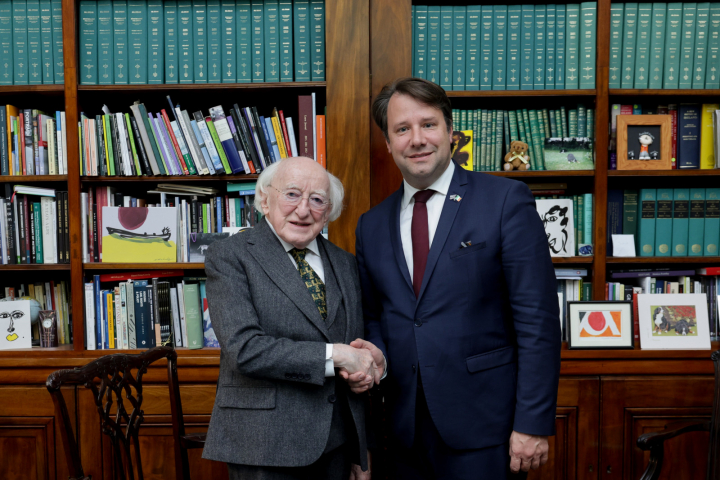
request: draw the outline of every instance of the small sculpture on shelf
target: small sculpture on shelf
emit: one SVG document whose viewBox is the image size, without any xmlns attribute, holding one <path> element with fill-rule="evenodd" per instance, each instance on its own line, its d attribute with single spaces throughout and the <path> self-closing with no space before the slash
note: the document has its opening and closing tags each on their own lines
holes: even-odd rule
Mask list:
<svg viewBox="0 0 720 480">
<path fill-rule="evenodd" d="M 527 155 L 528 147 L 526 143 L 519 141 L 513 141 L 510 147 L 510 151 L 505 155 L 504 162 L 505 162 L 503 167 L 505 171 L 518 170 L 530 170 L 529 156 Z"/>
<path fill-rule="evenodd" d="M 638 140 L 641 146 L 639 158 L 641 160 L 650 160 L 651 156 L 649 152 L 649 146 L 654 142 L 654 136 L 649 132 L 642 132 L 639 136 Z M 657 152 L 652 152 L 655 153 L 657 159 Z"/>
</svg>

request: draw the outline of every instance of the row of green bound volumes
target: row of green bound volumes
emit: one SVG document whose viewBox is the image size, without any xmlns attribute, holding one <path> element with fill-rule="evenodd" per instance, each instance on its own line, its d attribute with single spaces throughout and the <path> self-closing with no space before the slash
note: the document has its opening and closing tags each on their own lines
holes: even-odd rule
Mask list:
<svg viewBox="0 0 720 480">
<path fill-rule="evenodd" d="M 53 117 L 38 109 L 19 109 L 11 105 L 0 105 L 0 175 L 67 175 L 67 151 L 65 117 L 65 112 L 56 111 Z"/>
<path fill-rule="evenodd" d="M 584 2 L 579 4 L 517 5 L 413 6 L 413 76 L 434 81 L 447 90 L 522 90 L 545 89 L 593 89 L 596 82 L 596 50 L 597 2 Z"/>
<path fill-rule="evenodd" d="M 641 189 L 640 194 L 640 218 L 637 227 L 640 256 L 717 256 L 720 237 L 720 188 L 677 188 L 675 189 Z"/>
<path fill-rule="evenodd" d="M 720 3 L 696 2 L 676 3 L 612 3 L 611 9 L 609 88 L 692 89 L 720 89 Z"/>
<path fill-rule="evenodd" d="M 220 348 L 211 323 L 206 294 L 206 277 L 184 277 L 181 270 L 96 274 L 91 282 L 85 283 L 85 320 L 86 348 L 90 350 L 111 349 L 145 349 L 165 344 L 193 349 L 206 347 Z"/>
<path fill-rule="evenodd" d="M 62 29 L 62 0 L 0 0 L 0 85 L 64 84 L 63 40 Z"/>
<path fill-rule="evenodd" d="M 594 137 L 594 110 L 579 104 L 576 109 L 566 109 L 565 105 L 557 109 L 548 109 L 490 110 L 486 109 L 472 110 L 453 109 L 453 128 L 457 131 L 473 131 L 473 171 L 502 171 L 504 153 L 510 152 L 510 142 L 518 140 L 527 144 L 531 170 L 546 170 L 544 147 L 546 138 L 561 138 Z"/>
<path fill-rule="evenodd" d="M 39 304 L 40 310 L 52 310 L 56 312 L 57 316 L 57 328 L 59 344 L 71 344 L 72 340 L 71 299 L 69 285 L 65 280 L 60 281 L 50 280 L 51 281 L 22 284 L 16 284 L 12 287 L 7 286 L 0 290 L 0 298 L 17 300 L 27 297 L 36 300 Z M 32 335 L 34 339 L 39 339 L 39 332 L 34 325 Z"/>
<path fill-rule="evenodd" d="M 80 31 L 79 80 L 82 85 L 188 83 L 224 83 L 325 81 L 325 5 L 323 0 L 80 0 Z"/>
</svg>

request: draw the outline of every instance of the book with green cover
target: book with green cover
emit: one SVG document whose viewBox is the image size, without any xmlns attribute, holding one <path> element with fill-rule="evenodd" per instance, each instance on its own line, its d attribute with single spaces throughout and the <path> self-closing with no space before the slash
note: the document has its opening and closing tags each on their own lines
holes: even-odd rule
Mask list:
<svg viewBox="0 0 720 480">
<path fill-rule="evenodd" d="M 532 142 L 534 157 L 534 161 L 531 163 L 534 171 L 542 170 L 543 159 L 542 152 L 542 145 L 543 145 L 541 129 L 536 110 L 529 110 L 528 113 L 529 114 L 530 130 L 532 138 Z"/>
<path fill-rule="evenodd" d="M 230 168 L 228 160 L 215 128 L 214 123 L 208 116 L 205 120 L 207 127 L 212 139 L 219 156 L 224 169 L 226 173 L 231 173 L 232 169 Z"/>
<path fill-rule="evenodd" d="M 452 90 L 465 90 L 465 82 L 466 28 L 467 14 L 465 6 L 453 6 L 453 42 L 452 73 Z"/>
<path fill-rule="evenodd" d="M 663 81 L 663 65 L 665 53 L 665 35 L 666 27 L 667 3 L 653 3 L 650 48 L 649 79 L 648 88 L 655 89 L 661 89 Z"/>
<path fill-rule="evenodd" d="M 617 89 L 621 87 L 622 52 L 622 39 L 624 19 L 624 3 L 611 3 L 610 24 L 610 44 L 609 73 L 609 88 L 613 89 Z"/>
<path fill-rule="evenodd" d="M 683 4 L 682 30 L 681 35 L 680 56 L 679 83 L 678 87 L 681 89 L 688 89 L 692 88 L 692 72 L 695 54 L 695 35 L 697 15 L 697 2 L 688 2 Z"/>
<path fill-rule="evenodd" d="M 673 212 L 673 189 L 665 189 L 657 189 L 657 211 L 655 233 L 655 256 L 671 256 Z"/>
<path fill-rule="evenodd" d="M 179 63 L 179 83 L 184 84 L 190 84 L 194 82 L 194 56 L 193 52 L 194 48 L 193 11 L 192 0 L 177 0 L 178 29 Z"/>
<path fill-rule="evenodd" d="M 113 38 L 113 29 L 114 25 L 113 18 L 113 9 L 111 0 L 98 0 L 97 5 L 98 35 L 98 83 L 102 85 L 107 85 L 114 84 L 114 66 L 113 55 L 115 48 Z"/>
<path fill-rule="evenodd" d="M 193 79 L 194 83 L 207 83 L 208 69 L 208 63 L 207 6 L 205 0 L 192 0 L 192 27 L 193 43 L 192 47 L 193 57 Z"/>
<path fill-rule="evenodd" d="M 425 78 L 427 57 L 427 11 L 428 7 L 424 5 L 413 6 L 413 21 L 412 26 L 413 44 L 412 48 L 413 54 L 413 77 L 420 78 Z"/>
<path fill-rule="evenodd" d="M 144 104 L 140 103 L 137 106 L 143 121 L 149 140 L 154 157 L 156 161 L 159 172 L 162 175 L 166 175 L 168 171 L 163 157 L 160 153 L 161 150 L 160 145 L 160 141 L 155 134 L 154 130 L 151 125 L 151 121 Z"/>
<path fill-rule="evenodd" d="M 534 85 L 533 65 L 534 57 L 534 29 L 535 25 L 534 18 L 534 5 L 524 5 L 521 6 L 520 56 L 520 90 L 532 90 Z"/>
<path fill-rule="evenodd" d="M 720 243 L 720 188 L 707 188 L 705 192 L 705 213 L 704 236 L 704 246 L 703 251 L 704 256 L 718 256 L 719 251 L 718 246 Z"/>
<path fill-rule="evenodd" d="M 310 0 L 311 18 L 310 17 L 311 35 L 311 56 L 312 68 L 311 77 L 313 81 L 326 81 L 325 48 L 325 0 Z"/>
<path fill-rule="evenodd" d="M 648 88 L 649 78 L 650 48 L 650 40 L 652 28 L 652 14 L 653 7 L 652 3 L 640 3 L 638 7 L 636 45 L 635 71 L 634 88 Z"/>
<path fill-rule="evenodd" d="M 470 90 L 478 90 L 480 86 L 480 50 L 481 18 L 481 7 L 476 5 L 467 7 L 467 27 L 466 32 L 467 44 L 465 74 L 465 89 Z M 508 44 L 508 50 L 510 50 L 511 39 L 509 37 Z M 476 148 L 479 142 L 477 141 L 474 144 Z M 476 161 L 473 166 L 477 165 Z"/>
<path fill-rule="evenodd" d="M 671 256 L 688 256 L 688 237 L 690 196 L 689 189 L 685 188 L 675 188 L 673 192 L 673 208 L 672 231 L 672 249 Z"/>
<path fill-rule="evenodd" d="M 568 4 L 566 7 L 566 37 L 565 60 L 565 89 L 579 89 L 579 57 L 580 35 L 580 9 L 578 4 Z"/>
<path fill-rule="evenodd" d="M 311 66 L 310 43 L 310 17 L 309 0 L 294 0 L 293 7 L 294 48 L 295 52 L 295 81 L 310 81 L 311 77 L 310 66 Z M 238 0 L 238 6 L 241 1 L 250 1 L 248 0 Z"/>
<path fill-rule="evenodd" d="M 679 85 L 679 77 L 681 50 L 681 45 L 683 17 L 683 3 L 668 3 L 666 19 L 665 49 L 663 87 L 665 89 L 677 89 Z"/>
<path fill-rule="evenodd" d="M 264 49 L 265 82 L 279 82 L 280 78 L 279 31 L 279 7 L 278 0 L 264 0 L 263 17 Z M 311 2 L 311 9 L 314 3 Z"/>
<path fill-rule="evenodd" d="M 577 210 L 577 226 L 575 232 L 575 253 L 577 256 L 579 245 L 584 239 L 585 218 L 584 217 L 585 213 L 584 204 L 584 195 L 578 195 L 573 198 L 576 198 Z"/>
<path fill-rule="evenodd" d="M 583 194 L 583 206 L 584 210 L 583 215 L 584 221 L 583 238 L 581 243 L 589 245 L 593 244 L 592 236 L 593 228 L 593 196 L 591 193 Z"/>
<path fill-rule="evenodd" d="M 507 5 L 493 5 L 493 12 L 494 23 L 493 28 L 493 54 L 492 77 L 492 90 L 505 90 L 506 86 L 506 78 L 507 60 L 506 56 L 507 40 L 507 14 L 508 12 Z"/>
<path fill-rule="evenodd" d="M 207 73 L 208 83 L 221 83 L 222 73 L 222 33 L 221 8 L 219 0 L 207 0 L 207 50 L 208 54 L 207 61 L 208 69 Z"/>
<path fill-rule="evenodd" d="M 633 235 L 635 243 L 636 256 L 639 255 L 640 250 L 639 246 L 638 225 L 639 221 L 638 216 L 638 199 L 639 192 L 635 189 L 626 189 L 623 193 L 622 220 L 622 233 L 628 235 Z"/>
<path fill-rule="evenodd" d="M 492 160 L 492 164 L 489 170 L 492 171 L 501 171 L 503 144 L 503 120 L 504 114 L 502 110 L 496 110 L 496 126 L 495 149 L 495 154 Z"/>
<path fill-rule="evenodd" d="M 480 146 L 480 160 L 477 167 L 478 171 L 484 171 L 485 160 L 487 148 L 487 144 L 486 137 L 487 139 L 488 118 L 488 112 L 486 109 L 482 109 L 480 113 L 480 133 L 481 137 Z"/>
<path fill-rule="evenodd" d="M 51 0 L 52 18 L 53 46 L 54 76 L 54 84 L 60 84 L 64 83 L 64 61 L 63 54 L 64 50 L 63 46 L 62 29 L 62 4 L 61 0 Z"/>
<path fill-rule="evenodd" d="M 535 5 L 534 45 L 533 76 L 533 88 L 536 90 L 541 89 L 545 89 L 545 75 L 546 35 L 546 5 Z"/>
<path fill-rule="evenodd" d="M 81 0 L 79 8 L 79 27 L 80 31 L 79 42 L 79 69 L 78 74 L 81 85 L 90 85 L 97 84 L 97 3 L 91 0 Z M 18 51 L 16 48 L 16 78 L 18 71 L 17 61 Z M 27 63 L 29 57 L 26 56 L 24 61 Z M 25 72 L 28 71 L 26 67 Z"/>
<path fill-rule="evenodd" d="M 706 74 L 707 54 L 709 27 L 709 18 L 710 2 L 697 3 L 696 29 L 695 40 L 695 48 L 693 64 L 692 85 L 692 89 L 701 89 L 705 88 Z"/>
<path fill-rule="evenodd" d="M 574 109 L 568 112 L 568 137 L 578 137 L 579 133 L 578 126 L 578 111 Z"/>
<path fill-rule="evenodd" d="M 178 8 L 176 0 L 163 0 L 164 20 L 164 37 L 165 55 L 164 62 L 165 74 L 164 82 L 170 84 L 174 84 L 178 83 L 179 75 L 179 33 Z"/>
<path fill-rule="evenodd" d="M 520 140 L 519 135 L 517 123 L 517 114 L 515 110 L 510 110 L 508 113 L 508 117 L 510 132 L 511 142 L 514 141 Z"/>
<path fill-rule="evenodd" d="M 587 133 L 586 129 L 587 123 L 586 108 L 581 104 L 579 104 L 577 110 L 577 137 L 586 137 Z"/>
<path fill-rule="evenodd" d="M 622 62 L 622 69 L 621 88 L 634 88 L 635 59 L 638 19 L 638 3 L 633 2 L 625 3 L 624 14 L 623 39 L 622 46 L 623 57 Z"/>
<path fill-rule="evenodd" d="M 523 109 L 519 111 L 522 113 L 522 118 L 526 135 L 528 147 L 528 154 L 530 157 L 531 170 L 538 170 L 538 166 L 540 161 L 540 158 L 536 156 L 534 148 L 533 135 L 533 131 L 531 127 L 528 109 Z"/>
<path fill-rule="evenodd" d="M 560 113 L 562 129 L 562 137 L 566 137 L 571 136 L 569 131 L 568 124 L 568 118 L 566 112 L 565 106 L 561 106 L 560 109 Z"/>
<path fill-rule="evenodd" d="M 548 4 L 546 7 L 546 27 L 545 72 L 545 89 L 555 89 L 555 53 L 556 41 L 555 37 L 556 33 L 556 4 Z"/>
<path fill-rule="evenodd" d="M 520 90 L 521 47 L 522 6 L 518 5 L 508 5 L 507 28 L 507 63 L 506 90 Z"/>
<path fill-rule="evenodd" d="M 716 89 L 720 88 L 720 3 L 714 2 L 710 4 L 709 15 L 708 50 L 707 56 L 708 60 L 706 66 L 706 79 L 705 88 L 710 89 Z"/>
<path fill-rule="evenodd" d="M 251 61 L 252 83 L 265 82 L 265 66 L 264 53 L 265 49 L 264 28 L 264 0 L 251 0 Z M 312 52 L 312 33 L 310 33 L 309 47 Z"/>
<path fill-rule="evenodd" d="M 705 188 L 690 188 L 690 212 L 688 224 L 688 256 L 703 256 L 703 241 L 705 218 Z"/>
<path fill-rule="evenodd" d="M 124 116 L 127 130 L 126 130 L 128 137 L 130 145 L 131 161 L 132 166 L 137 175 L 142 175 L 142 170 L 140 166 L 140 162 L 135 144 L 135 140 L 131 124 L 130 117 L 130 113 L 125 113 Z"/>
<path fill-rule="evenodd" d="M 236 31 L 236 5 L 235 0 L 220 0 L 221 22 L 221 83 L 237 83 L 237 67 L 236 60 L 237 54 Z M 290 68 L 294 68 L 291 63 Z M 292 8 L 290 14 L 292 17 Z"/>
<path fill-rule="evenodd" d="M 28 84 L 42 84 L 42 67 L 41 36 L 40 5 L 38 0 L 27 0 L 26 4 L 26 8 L 28 40 Z"/>
<path fill-rule="evenodd" d="M 488 136 L 487 140 L 488 144 L 488 148 L 486 160 L 484 166 L 484 171 L 491 171 L 493 162 L 495 157 L 496 143 L 497 117 L 497 110 L 491 110 L 489 122 L 490 122 L 490 128 L 488 132 Z"/>
<path fill-rule="evenodd" d="M 129 80 L 129 84 L 147 84 L 148 76 L 148 25 L 147 0 L 128 0 L 128 28 L 129 52 L 129 69 L 130 73 Z"/>
<path fill-rule="evenodd" d="M 440 59 L 440 6 L 428 6 L 427 29 L 427 62 L 425 78 L 439 85 Z M 479 68 L 474 72 L 478 79 L 477 82 L 479 86 L 479 79 L 480 75 Z"/>
<path fill-rule="evenodd" d="M 563 3 L 556 5 L 556 31 L 555 35 L 556 39 L 555 54 L 555 89 L 565 89 L 565 73 L 566 25 L 566 7 Z"/>
<path fill-rule="evenodd" d="M 480 90 L 492 90 L 493 50 L 493 33 L 494 17 L 492 5 L 481 5 L 481 41 L 480 50 L 481 54 L 480 61 Z"/>
<path fill-rule="evenodd" d="M 164 75 L 165 71 L 164 61 L 165 59 L 165 44 L 164 40 L 166 27 L 164 15 L 163 0 L 148 0 L 147 4 L 148 20 L 148 46 L 149 50 L 148 65 L 148 84 L 161 84 L 165 83 Z"/>
<path fill-rule="evenodd" d="M 126 0 L 113 0 L 112 4 L 113 10 L 113 34 L 114 50 L 113 54 L 114 68 L 114 84 L 129 84 L 129 69 L 128 65 L 129 57 L 128 20 L 128 8 Z"/>
<path fill-rule="evenodd" d="M 292 82 L 294 70 L 293 55 L 293 9 L 292 0 L 279 0 L 279 21 L 280 43 L 280 82 Z"/>
<path fill-rule="evenodd" d="M 34 229 L 35 243 L 35 263 L 40 264 L 44 263 L 42 229 L 42 221 L 41 206 L 40 202 L 32 202 L 33 218 L 33 223 L 32 228 Z"/>
<path fill-rule="evenodd" d="M 596 86 L 596 43 L 597 21 L 597 2 L 594 1 L 590 2 L 583 2 L 581 5 L 581 29 L 579 51 L 579 55 L 580 59 L 579 63 L 580 73 L 579 88 L 584 89 L 594 89 Z"/>
<path fill-rule="evenodd" d="M 204 347 L 204 337 L 202 319 L 202 311 L 200 307 L 200 296 L 198 283 L 189 283 L 183 282 L 183 293 L 188 344 L 188 349 L 199 349 Z"/>
<path fill-rule="evenodd" d="M 103 115 L 103 133 L 104 141 L 106 148 L 106 154 L 107 170 L 109 175 L 114 176 L 115 174 L 114 163 L 115 165 L 113 142 L 111 141 L 112 135 L 110 124 L 110 115 Z"/>
<path fill-rule="evenodd" d="M 453 6 L 442 5 L 441 10 L 440 51 L 440 86 L 446 90 L 452 90 L 452 67 L 453 45 Z"/>
<path fill-rule="evenodd" d="M 41 43 L 41 56 L 42 84 L 54 84 L 54 66 L 53 51 L 52 28 L 52 9 L 50 0 L 40 0 L 40 21 Z"/>
</svg>

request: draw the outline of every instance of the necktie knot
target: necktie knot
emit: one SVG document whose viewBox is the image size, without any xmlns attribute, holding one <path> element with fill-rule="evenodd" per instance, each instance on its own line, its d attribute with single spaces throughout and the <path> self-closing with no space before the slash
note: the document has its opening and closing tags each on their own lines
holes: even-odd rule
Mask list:
<svg viewBox="0 0 720 480">
<path fill-rule="evenodd" d="M 298 263 L 304 260 L 308 250 L 307 248 L 301 249 L 293 248 L 289 252 L 295 260 Z"/>
<path fill-rule="evenodd" d="M 434 190 L 422 190 L 417 192 L 414 196 L 415 202 L 418 203 L 425 203 L 432 197 L 435 192 Z"/>
</svg>

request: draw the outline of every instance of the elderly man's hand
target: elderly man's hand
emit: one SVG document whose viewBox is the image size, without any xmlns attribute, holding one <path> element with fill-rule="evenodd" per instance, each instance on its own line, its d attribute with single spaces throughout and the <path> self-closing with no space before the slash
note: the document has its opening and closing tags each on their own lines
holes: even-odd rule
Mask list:
<svg viewBox="0 0 720 480">
<path fill-rule="evenodd" d="M 510 438 L 510 445 L 509 450 L 510 458 L 510 468 L 512 472 L 516 473 L 521 470 L 526 472 L 532 469 L 537 469 L 547 462 L 549 448 L 547 436 L 535 436 L 513 431 Z"/>
<path fill-rule="evenodd" d="M 374 380 L 375 384 L 379 384 L 387 367 L 382 351 L 369 341 L 358 338 L 349 344 L 351 346 L 357 348 L 361 348 L 369 350 L 377 367 L 375 371 Z"/>
<path fill-rule="evenodd" d="M 348 345 L 340 344 L 333 345 L 333 360 L 334 366 L 340 369 L 339 373 L 342 378 L 351 381 L 351 390 L 355 393 L 361 393 L 371 388 L 374 380 L 377 367 L 369 350 L 355 348 Z"/>
</svg>

